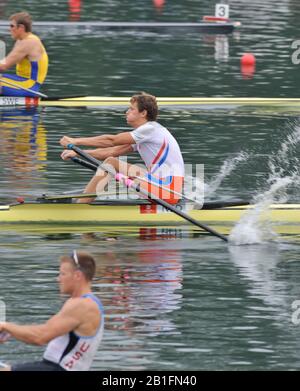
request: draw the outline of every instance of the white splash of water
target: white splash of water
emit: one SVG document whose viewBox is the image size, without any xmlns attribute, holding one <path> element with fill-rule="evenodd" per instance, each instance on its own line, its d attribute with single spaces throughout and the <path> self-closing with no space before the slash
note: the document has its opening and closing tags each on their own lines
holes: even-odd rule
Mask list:
<svg viewBox="0 0 300 391">
<path fill-rule="evenodd" d="M 236 156 L 232 158 L 226 159 L 220 169 L 218 174 L 206 185 L 205 190 L 205 195 L 206 197 L 210 197 L 220 186 L 224 179 L 230 175 L 231 173 L 240 163 L 245 161 L 249 159 L 250 155 L 246 152 L 241 151 L 237 156 Z"/>
<path fill-rule="evenodd" d="M 237 156 L 225 160 L 218 173 L 209 183 L 204 183 L 203 178 L 195 177 L 188 174 L 185 178 L 185 195 L 196 200 L 201 198 L 198 195 L 203 195 L 203 199 L 208 199 L 220 186 L 224 179 L 230 175 L 233 170 L 237 167 L 239 163 L 243 162 L 249 159 L 250 155 L 245 152 L 240 152 Z"/>
<path fill-rule="evenodd" d="M 278 152 L 270 157 L 268 164 L 271 171 L 267 180 L 268 189 L 263 192 L 256 195 L 253 200 L 255 206 L 246 212 L 232 230 L 229 237 L 229 242 L 236 245 L 249 244 L 256 244 L 278 239 L 278 235 L 274 232 L 271 220 L 271 213 L 270 206 L 274 203 L 284 203 L 288 201 L 288 197 L 287 190 L 293 187 L 299 187 L 300 183 L 300 166 L 298 158 L 294 155 L 296 146 L 300 141 L 300 127 L 296 126 L 294 130 L 281 145 Z"/>
<path fill-rule="evenodd" d="M 184 194 L 187 198 L 191 199 L 201 207 L 203 206 L 204 200 L 210 198 L 213 193 L 219 188 L 224 179 L 230 175 L 233 170 L 237 167 L 239 163 L 243 162 L 249 159 L 250 155 L 246 152 L 241 152 L 236 156 L 225 160 L 220 169 L 219 173 L 208 183 L 204 183 L 204 171 L 202 176 L 198 176 L 186 175 L 184 181 Z"/>
<path fill-rule="evenodd" d="M 278 239 L 278 235 L 274 232 L 271 220 L 271 212 L 270 207 L 274 202 L 283 203 L 287 201 L 288 197 L 286 191 L 289 187 L 299 181 L 299 178 L 296 174 L 289 177 L 279 178 L 275 180 L 267 191 L 258 195 L 254 200 L 255 206 L 246 212 L 232 230 L 229 236 L 229 241 L 233 244 L 237 245 L 250 244 L 255 244 L 267 242 L 272 240 L 275 241 Z"/>
</svg>

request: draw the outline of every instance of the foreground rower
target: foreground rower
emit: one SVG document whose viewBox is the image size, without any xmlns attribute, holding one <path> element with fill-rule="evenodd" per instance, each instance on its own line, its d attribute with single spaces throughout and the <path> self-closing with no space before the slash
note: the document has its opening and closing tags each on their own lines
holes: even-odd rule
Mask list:
<svg viewBox="0 0 300 391">
<path fill-rule="evenodd" d="M 43 324 L 37 325 L 18 325 L 14 323 L 6 322 L 0 322 L 0 342 L 4 342 L 12 337 L 29 344 L 41 345 L 48 344 L 42 361 L 6 366 L 0 370 L 13 371 L 83 371 L 89 370 L 103 335 L 104 320 L 103 307 L 99 300 L 91 291 L 91 281 L 95 273 L 95 261 L 89 253 L 74 251 L 70 256 L 62 256 L 60 264 L 60 273 L 58 279 L 61 293 L 71 295 L 60 311 Z"/>
<path fill-rule="evenodd" d="M 126 119 L 128 124 L 135 129 L 130 132 L 123 132 L 115 135 L 109 134 L 94 137 L 72 138 L 67 136 L 61 137 L 60 144 L 65 147 L 71 144 L 78 146 L 96 147 L 97 149 L 88 151 L 89 154 L 99 160 L 104 160 L 104 164 L 110 165 L 117 172 L 133 178 L 140 177 L 144 180 L 136 179 L 136 181 L 140 186 L 151 194 L 153 198 L 160 198 L 175 205 L 181 197 L 173 192 L 181 193 L 182 191 L 184 176 L 184 164 L 181 152 L 178 143 L 168 130 L 156 121 L 158 113 L 158 109 L 156 99 L 154 96 L 141 92 L 131 97 L 130 106 L 126 113 Z M 85 188 L 85 193 L 95 193 L 100 194 L 104 189 L 111 177 L 101 167 Z M 116 158 L 136 151 L 138 152 L 146 167 L 144 168 L 134 165 L 129 164 Z M 62 159 L 66 160 L 76 155 L 74 151 L 66 150 L 61 155 Z M 94 198 L 84 198 L 78 202 L 91 202 Z"/>
</svg>

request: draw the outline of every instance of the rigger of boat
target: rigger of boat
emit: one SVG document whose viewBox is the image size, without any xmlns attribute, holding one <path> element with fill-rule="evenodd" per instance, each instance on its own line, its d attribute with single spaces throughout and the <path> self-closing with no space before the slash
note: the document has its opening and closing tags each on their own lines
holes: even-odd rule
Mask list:
<svg viewBox="0 0 300 391">
<path fill-rule="evenodd" d="M 90 31 L 91 28 L 95 31 L 110 30 L 123 32 L 124 30 L 137 31 L 170 31 L 174 32 L 195 31 L 200 33 L 223 34 L 229 34 L 233 32 L 235 28 L 241 27 L 241 23 L 237 21 L 232 21 L 227 18 L 220 18 L 204 16 L 202 22 L 132 22 L 90 21 L 75 22 L 51 21 L 36 21 L 34 24 L 35 29 L 39 32 L 52 30 L 62 30 L 64 29 L 84 33 L 85 30 Z M 6 31 L 8 26 L 8 22 L 4 20 L 0 20 L 0 30 Z"/>
<path fill-rule="evenodd" d="M 160 107 L 174 108 L 183 107 L 221 107 L 244 106 L 260 106 L 300 108 L 300 98 L 282 98 L 230 97 L 157 97 L 157 101 Z M 18 106 L 33 107 L 37 106 L 66 107 L 83 107 L 123 108 L 128 106 L 130 99 L 129 97 L 88 96 L 75 96 L 47 97 L 44 93 L 42 97 L 12 97 L 0 96 L 0 106 L 4 107 L 13 106 Z"/>
</svg>

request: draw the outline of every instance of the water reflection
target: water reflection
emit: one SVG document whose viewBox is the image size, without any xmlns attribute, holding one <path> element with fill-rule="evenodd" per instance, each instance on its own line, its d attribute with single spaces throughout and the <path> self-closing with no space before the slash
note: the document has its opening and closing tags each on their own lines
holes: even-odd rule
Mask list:
<svg viewBox="0 0 300 391">
<path fill-rule="evenodd" d="M 265 306 L 264 311 L 272 311 L 276 318 L 288 319 L 290 310 L 289 304 L 286 300 L 287 283 L 283 280 L 279 280 L 278 277 L 279 264 L 282 260 L 280 251 L 279 250 L 279 244 L 268 244 L 264 245 L 238 246 L 229 246 L 229 252 L 232 261 L 238 269 L 241 276 L 249 282 L 249 294 L 253 297 L 260 298 Z"/>
<path fill-rule="evenodd" d="M 214 49 L 214 57 L 216 61 L 223 62 L 227 62 L 229 58 L 229 40 L 227 35 L 219 34 L 215 35 L 209 34 L 204 34 L 201 38 L 201 39 L 205 44 L 206 46 L 215 48 Z"/>
<path fill-rule="evenodd" d="M 107 328 L 111 330 L 125 331 L 128 337 L 146 334 L 153 336 L 176 330 L 176 326 L 166 314 L 180 308 L 182 296 L 180 292 L 182 285 L 182 274 L 181 251 L 169 247 L 162 249 L 149 244 L 138 247 L 134 254 L 130 252 L 120 253 L 112 249 L 98 256 L 96 279 L 96 284 L 103 294 L 103 286 L 107 287 L 105 297 L 102 296 L 108 317 Z"/>
<path fill-rule="evenodd" d="M 166 0 L 152 0 L 153 5 L 155 9 L 158 14 L 158 15 L 162 14 L 165 4 Z"/>
<path fill-rule="evenodd" d="M 31 189 L 35 188 L 37 183 L 42 185 L 45 181 L 45 177 L 47 154 L 47 145 L 46 130 L 42 122 L 42 118 L 41 111 L 37 108 L 6 108 L 0 110 L 0 136 L 2 141 L 0 145 L 1 162 L 2 180 L 1 197 L 7 195 L 14 196 L 30 194 Z"/>
<path fill-rule="evenodd" d="M 182 259 L 181 248 L 177 249 L 168 242 L 163 243 L 158 237 L 157 242 L 149 241 L 147 233 L 145 241 L 142 236 L 135 246 L 134 251 L 128 241 L 112 242 L 106 242 L 104 251 L 95 254 L 97 265 L 94 291 L 98 290 L 106 311 L 106 330 L 102 348 L 96 358 L 95 367 L 99 369 L 119 369 L 122 361 L 122 368 L 129 370 L 146 370 L 149 364 L 155 362 L 160 350 L 155 347 L 156 336 L 170 336 L 180 334 L 174 319 L 173 312 L 182 308 Z"/>
<path fill-rule="evenodd" d="M 81 0 L 68 0 L 69 12 L 69 20 L 72 21 L 79 21 L 80 19 L 81 14 L 82 2 Z"/>
</svg>

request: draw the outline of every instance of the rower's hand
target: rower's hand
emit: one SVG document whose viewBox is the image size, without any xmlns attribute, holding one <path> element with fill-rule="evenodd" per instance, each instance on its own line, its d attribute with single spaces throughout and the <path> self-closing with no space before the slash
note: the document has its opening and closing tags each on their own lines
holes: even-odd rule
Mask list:
<svg viewBox="0 0 300 391">
<path fill-rule="evenodd" d="M 11 336 L 9 333 L 5 332 L 0 332 L 0 343 L 3 343 L 7 341 Z"/>
<path fill-rule="evenodd" d="M 5 332 L 4 323 L 5 322 L 0 322 L 0 343 L 3 343 L 7 341 L 11 336 L 6 330 Z"/>
<path fill-rule="evenodd" d="M 70 144 L 74 144 L 75 146 L 75 138 L 72 138 L 67 136 L 63 136 L 60 140 L 60 144 L 64 147 L 66 147 Z"/>
<path fill-rule="evenodd" d="M 67 160 L 71 158 L 76 156 L 76 153 L 74 151 L 70 150 L 65 150 L 61 153 L 61 157 L 63 160 Z"/>
</svg>

